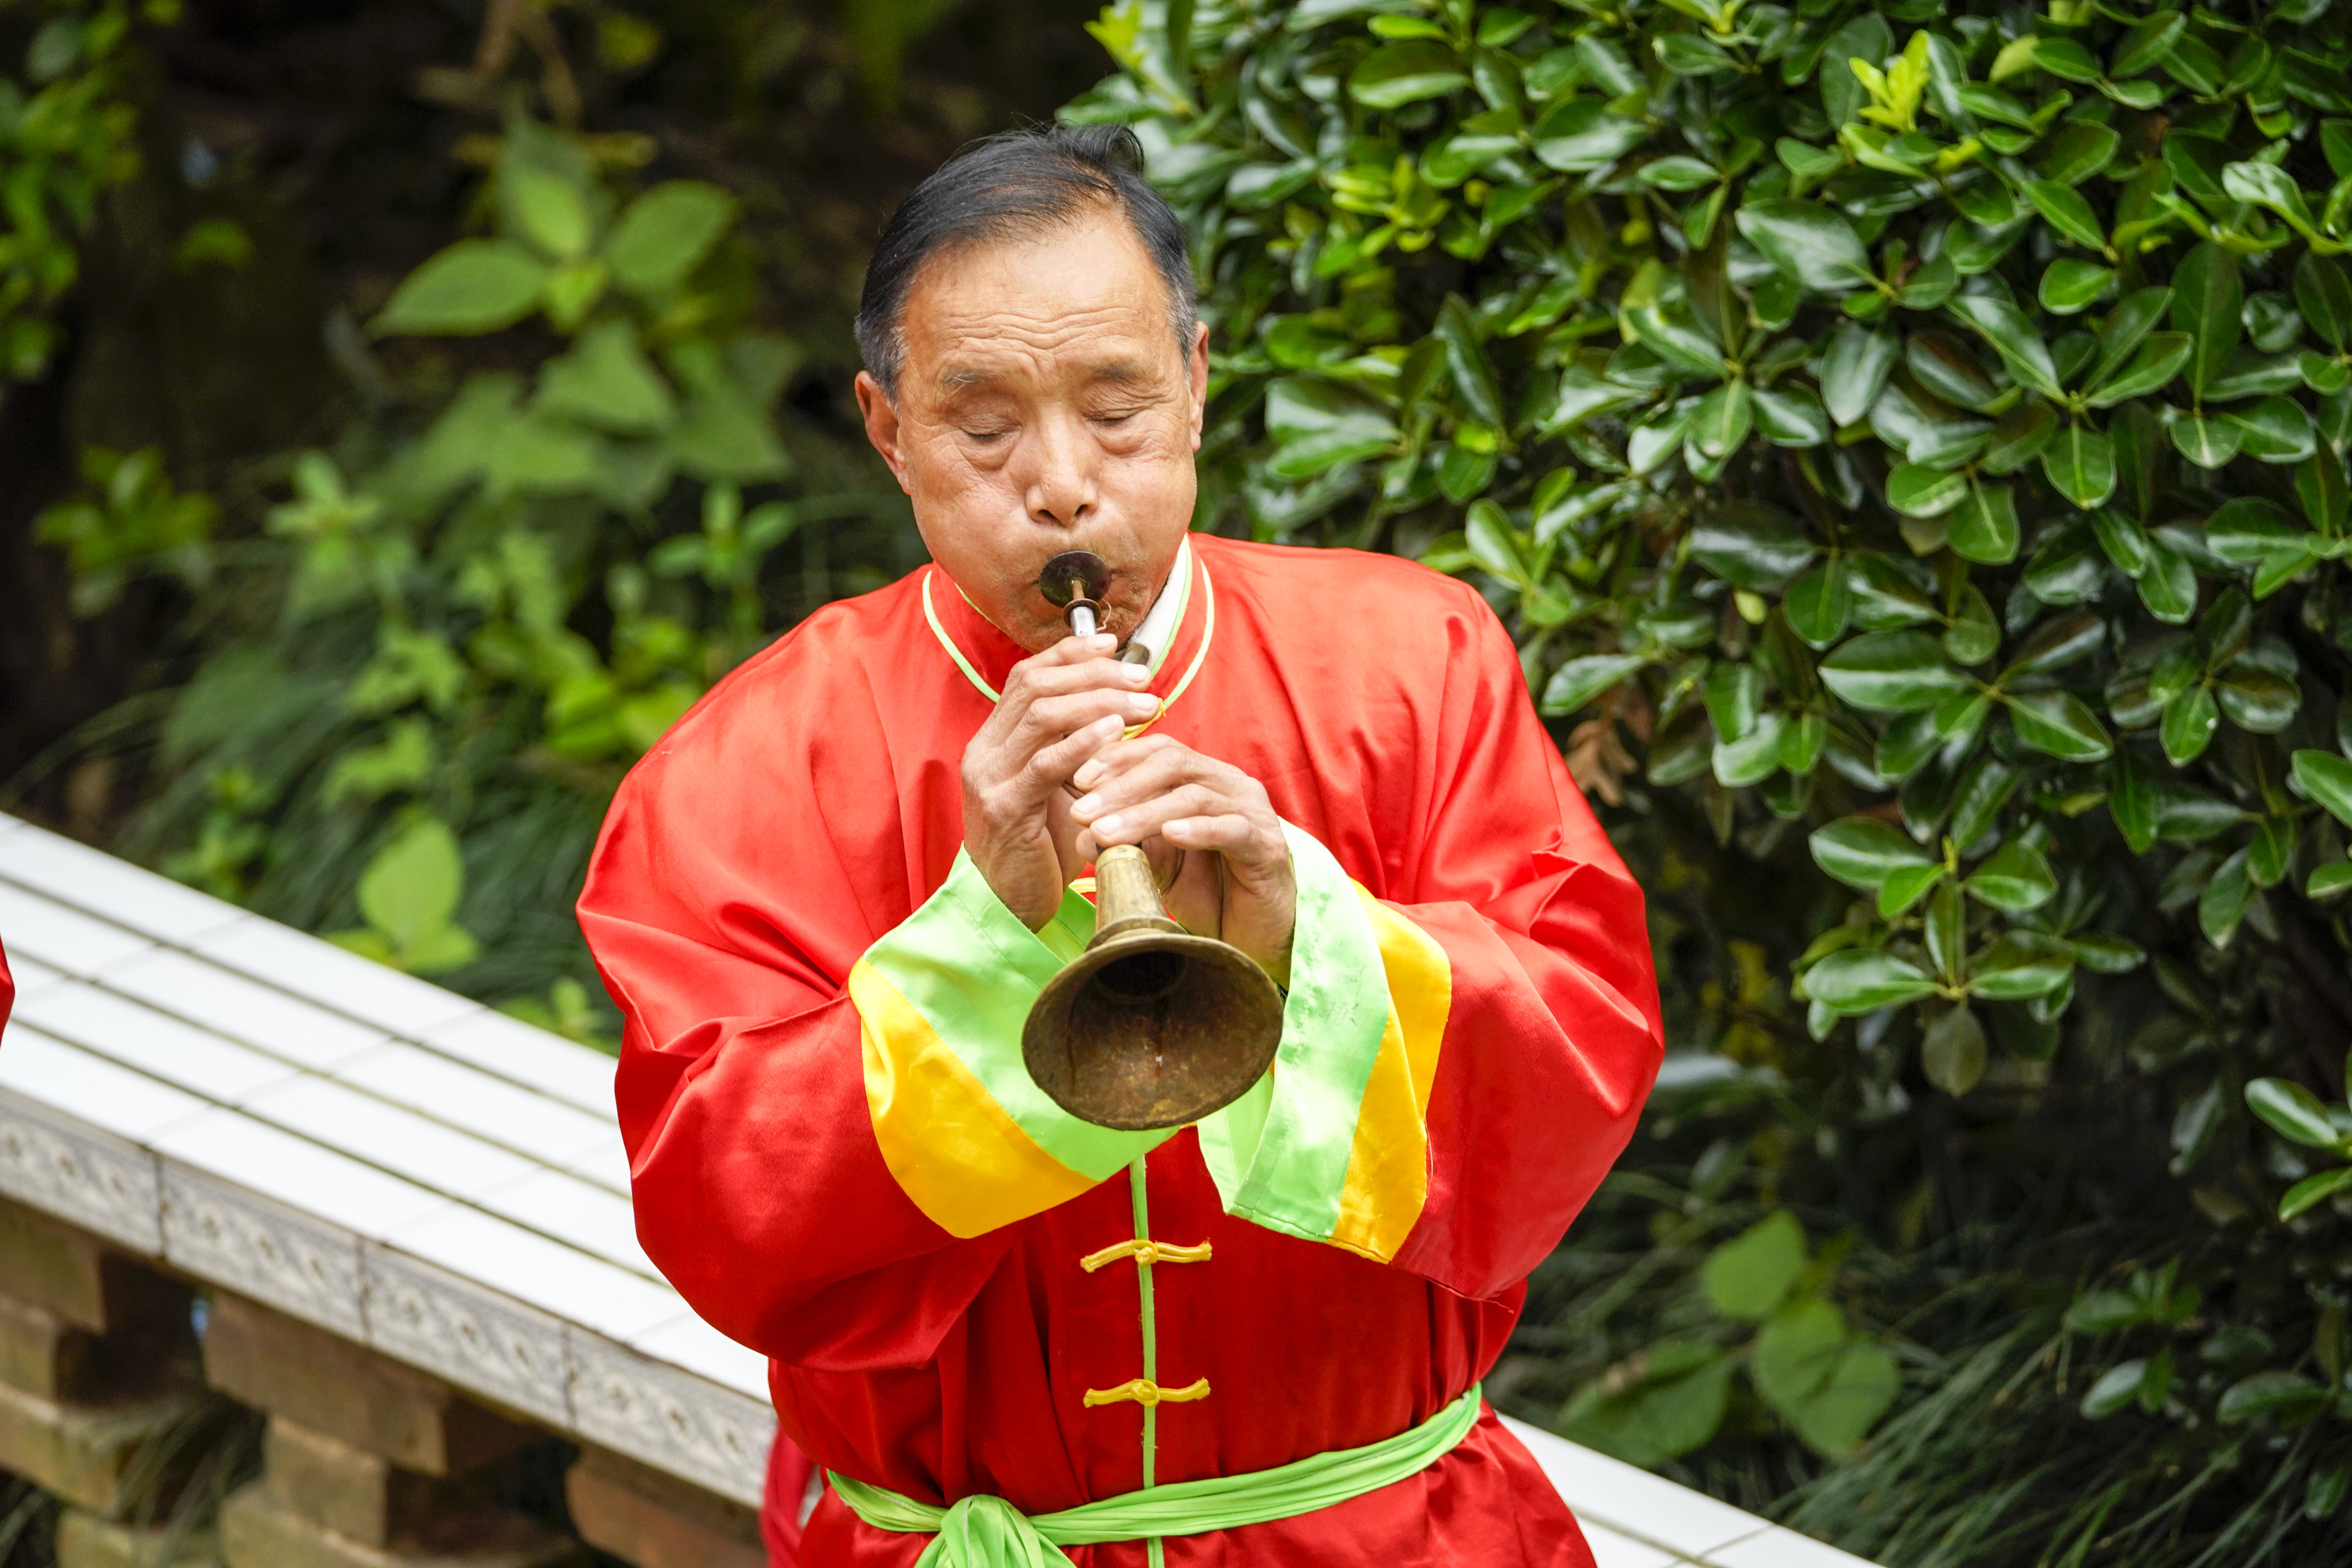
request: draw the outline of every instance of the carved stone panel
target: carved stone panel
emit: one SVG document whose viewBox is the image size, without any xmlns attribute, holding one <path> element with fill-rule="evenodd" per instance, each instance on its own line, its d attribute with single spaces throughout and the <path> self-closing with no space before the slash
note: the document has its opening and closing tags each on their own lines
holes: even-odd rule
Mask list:
<svg viewBox="0 0 2352 1568">
<path fill-rule="evenodd" d="M 572 1426 L 562 1324 L 556 1319 L 423 1261 L 372 1243 L 362 1249 L 369 1343 L 377 1350 L 435 1374 L 472 1395 L 564 1428 Z"/>
<path fill-rule="evenodd" d="M 586 1439 L 752 1507 L 760 1504 L 767 1458 L 776 1428 L 772 1409 L 766 1402 L 721 1388 L 676 1368 L 655 1362 L 575 1328 L 568 1333 L 573 1379 L 573 1428 Z"/>
<path fill-rule="evenodd" d="M 302 1215 L 253 1193 L 166 1161 L 163 1172 L 164 1255 L 171 1263 L 189 1273 L 352 1339 L 365 1341 L 358 1241 L 349 1232 Z"/>
<path fill-rule="evenodd" d="M 0 1192 L 104 1237 L 140 1255 L 153 1256 L 163 1251 L 160 1220 L 161 1201 L 155 1156 L 133 1144 L 11 1095 L 0 1095 Z"/>
</svg>

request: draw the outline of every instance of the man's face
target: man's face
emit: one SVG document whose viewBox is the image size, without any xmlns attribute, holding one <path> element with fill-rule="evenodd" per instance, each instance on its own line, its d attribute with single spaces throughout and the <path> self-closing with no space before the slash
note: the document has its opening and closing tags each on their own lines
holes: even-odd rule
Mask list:
<svg viewBox="0 0 2352 1568">
<path fill-rule="evenodd" d="M 1062 550 L 1089 549 L 1110 568 L 1106 629 L 1124 639 L 1139 622 L 1169 573 L 1192 515 L 1206 385 L 1205 327 L 1197 331 L 1189 366 L 1171 330 L 1166 287 L 1122 214 L 1108 208 L 1040 235 L 935 256 L 917 277 L 900 316 L 905 351 L 895 401 L 865 373 L 856 382 L 869 437 L 912 500 L 918 526 L 933 558 L 991 622 L 1034 652 L 1067 634 L 1058 612 L 1035 588 L 1041 567 Z"/>
</svg>

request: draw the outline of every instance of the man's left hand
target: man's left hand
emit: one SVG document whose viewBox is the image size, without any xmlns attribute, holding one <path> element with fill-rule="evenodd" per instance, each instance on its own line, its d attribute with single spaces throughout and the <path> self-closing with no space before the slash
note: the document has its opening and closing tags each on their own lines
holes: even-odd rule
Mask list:
<svg viewBox="0 0 2352 1568">
<path fill-rule="evenodd" d="M 1260 964 L 1279 984 L 1286 984 L 1296 912 L 1296 889 L 1289 845 L 1263 786 L 1240 769 L 1205 756 L 1166 736 L 1149 735 L 1108 746 L 1076 771 L 1073 782 L 1083 793 L 1070 810 L 1080 829 L 1077 852 L 1089 860 L 1100 847 L 1127 843 L 1185 851 L 1183 868 L 1164 896 L 1171 916 L 1188 930 L 1222 938 Z"/>
</svg>

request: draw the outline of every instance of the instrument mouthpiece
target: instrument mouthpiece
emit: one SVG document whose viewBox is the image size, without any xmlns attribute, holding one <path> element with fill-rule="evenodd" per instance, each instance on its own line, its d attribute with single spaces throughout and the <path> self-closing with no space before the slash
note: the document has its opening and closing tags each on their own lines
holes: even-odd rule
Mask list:
<svg viewBox="0 0 2352 1568">
<path fill-rule="evenodd" d="M 1061 609 L 1074 636 L 1090 636 L 1099 628 L 1103 615 L 1102 597 L 1109 582 L 1109 570 L 1098 556 L 1087 551 L 1066 551 L 1051 558 L 1041 572 L 1036 586 L 1047 601 Z"/>
</svg>

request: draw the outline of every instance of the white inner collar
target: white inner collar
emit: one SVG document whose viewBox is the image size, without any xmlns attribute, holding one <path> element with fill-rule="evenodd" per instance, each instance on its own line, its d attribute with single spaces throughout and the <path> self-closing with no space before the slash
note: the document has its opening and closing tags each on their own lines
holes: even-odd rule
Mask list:
<svg viewBox="0 0 2352 1568">
<path fill-rule="evenodd" d="M 1129 638 L 1131 642 L 1140 642 L 1150 653 L 1149 666 L 1157 671 L 1173 641 L 1189 595 L 1191 562 L 1189 536 L 1182 543 L 1168 578 L 1152 606 Z"/>
</svg>

